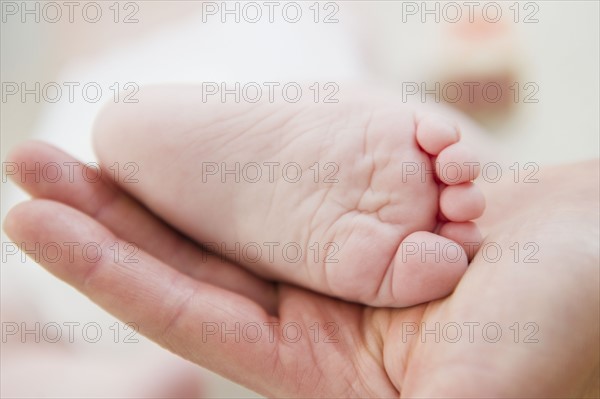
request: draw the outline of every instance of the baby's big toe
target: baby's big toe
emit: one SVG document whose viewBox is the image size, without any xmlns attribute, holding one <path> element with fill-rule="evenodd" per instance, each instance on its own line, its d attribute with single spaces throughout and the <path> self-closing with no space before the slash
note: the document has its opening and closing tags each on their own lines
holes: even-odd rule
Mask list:
<svg viewBox="0 0 600 399">
<path fill-rule="evenodd" d="M 399 248 L 394 261 L 391 266 L 393 268 L 391 285 L 393 302 L 387 306 L 409 306 L 430 301 L 444 297 L 452 292 L 467 269 L 468 261 L 465 251 L 460 245 L 448 238 L 425 231 L 419 231 L 411 234 L 404 239 Z"/>
</svg>

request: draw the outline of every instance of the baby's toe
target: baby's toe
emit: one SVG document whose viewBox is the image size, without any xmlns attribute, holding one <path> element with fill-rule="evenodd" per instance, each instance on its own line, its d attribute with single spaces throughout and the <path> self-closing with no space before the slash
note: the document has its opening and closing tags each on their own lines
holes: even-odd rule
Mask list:
<svg viewBox="0 0 600 399">
<path fill-rule="evenodd" d="M 459 141 L 460 137 L 460 134 L 456 126 L 444 118 L 437 116 L 428 116 L 419 121 L 416 132 L 416 139 L 421 148 L 430 155 L 437 155 L 445 148 Z"/>
<path fill-rule="evenodd" d="M 480 170 L 480 166 L 477 155 L 466 145 L 462 142 L 458 142 L 443 149 L 439 154 L 436 161 L 436 173 L 440 181 L 448 185 L 455 185 L 471 181 L 478 177 Z"/>
<path fill-rule="evenodd" d="M 458 185 L 445 187 L 442 191 L 440 197 L 440 209 L 442 213 L 449 221 L 458 222 L 465 222 L 479 217 L 483 214 L 485 207 L 485 199 L 479 188 L 472 183 L 463 183 Z"/>
<path fill-rule="evenodd" d="M 465 251 L 469 260 L 471 260 L 480 247 L 483 238 L 477 225 L 472 222 L 449 222 L 444 224 L 443 224 L 439 231 L 439 235 L 447 238 L 459 244 Z"/>
</svg>

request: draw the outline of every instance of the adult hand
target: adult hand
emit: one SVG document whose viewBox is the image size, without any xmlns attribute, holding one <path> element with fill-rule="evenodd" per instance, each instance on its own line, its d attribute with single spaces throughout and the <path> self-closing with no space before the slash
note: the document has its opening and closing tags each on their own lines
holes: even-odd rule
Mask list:
<svg viewBox="0 0 600 399">
<path fill-rule="evenodd" d="M 405 309 L 371 308 L 333 299 L 285 284 L 264 281 L 237 266 L 210 255 L 165 224 L 107 180 L 92 184 L 80 178 L 52 183 L 21 174 L 14 177 L 35 198 L 12 208 L 3 226 L 14 241 L 32 247 L 33 243 L 99 242 L 103 253 L 98 260 L 75 251 L 72 260 L 65 256 L 53 263 L 40 256 L 39 262 L 57 277 L 67 282 L 121 320 L 136 323 L 143 334 L 177 354 L 265 395 L 315 397 L 546 397 L 594 395 L 598 379 L 598 260 L 597 191 L 587 183 L 597 180 L 597 162 L 571 168 L 578 180 L 555 199 L 542 195 L 556 190 L 548 178 L 514 217 L 505 217 L 501 228 L 488 224 L 487 242 L 500 246 L 505 254 L 494 264 L 478 253 L 455 292 L 445 299 Z M 31 166 L 36 162 L 73 162 L 73 158 L 43 143 L 29 143 L 13 151 L 9 161 Z M 535 264 L 515 260 L 508 247 L 533 241 L 538 247 Z M 498 187 L 495 198 L 514 194 Z M 133 255 L 129 242 L 135 243 L 140 251 Z M 545 177 L 565 177 L 553 172 Z"/>
</svg>

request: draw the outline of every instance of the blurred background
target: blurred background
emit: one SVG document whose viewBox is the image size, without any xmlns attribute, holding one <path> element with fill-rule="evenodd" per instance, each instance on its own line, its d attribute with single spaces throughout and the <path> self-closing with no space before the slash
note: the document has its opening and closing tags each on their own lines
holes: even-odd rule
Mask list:
<svg viewBox="0 0 600 399">
<path fill-rule="evenodd" d="M 30 137 L 50 141 L 85 161 L 94 161 L 89 138 L 95 114 L 105 101 L 126 101 L 121 89 L 134 100 L 136 88 L 146 84 L 170 82 L 308 82 L 336 82 L 341 92 L 350 81 L 386 86 L 411 102 L 444 102 L 468 114 L 482 125 L 486 134 L 508 147 L 515 158 L 542 163 L 559 163 L 599 157 L 599 3 L 595 1 L 473 2 L 415 2 L 397 1 L 277 2 L 270 21 L 269 8 L 262 2 L 140 1 L 73 2 L 1 1 L 1 154 L 3 163 L 9 149 Z M 9 241 L 2 232 L 1 303 L 2 337 L 0 388 L 1 397 L 208 397 L 257 396 L 249 391 L 179 359 L 134 333 L 137 342 L 127 342 L 125 327 L 63 283 L 53 278 L 31 261 L 10 252 Z M 93 322 L 99 325 L 104 336 L 95 343 L 76 329 L 73 341 L 48 339 L 55 322 L 66 332 L 65 323 L 80 323 L 79 327 Z M 11 206 L 27 197 L 2 175 L 2 219 Z M 22 329 L 39 330 L 37 342 L 35 332 L 22 336 Z"/>
</svg>

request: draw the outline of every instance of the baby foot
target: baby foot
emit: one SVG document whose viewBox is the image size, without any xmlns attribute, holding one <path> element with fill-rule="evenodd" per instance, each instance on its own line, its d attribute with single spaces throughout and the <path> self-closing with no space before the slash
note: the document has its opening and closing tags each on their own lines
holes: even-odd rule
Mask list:
<svg viewBox="0 0 600 399">
<path fill-rule="evenodd" d="M 457 127 L 438 116 L 415 112 L 404 104 L 388 100 L 383 103 L 344 100 L 337 104 L 240 104 L 206 103 L 199 88 L 164 87 L 143 90 L 138 104 L 111 105 L 100 115 L 95 128 L 95 147 L 103 165 L 123 168 L 127 162 L 135 162 L 137 173 L 129 182 L 119 179 L 122 186 L 164 219 L 210 249 L 236 261 L 261 276 L 293 283 L 330 295 L 375 306 L 408 306 L 446 296 L 454 289 L 481 239 L 478 229 L 472 221 L 484 211 L 484 198 L 472 181 L 480 173 L 476 158 L 461 141 Z"/>
</svg>

